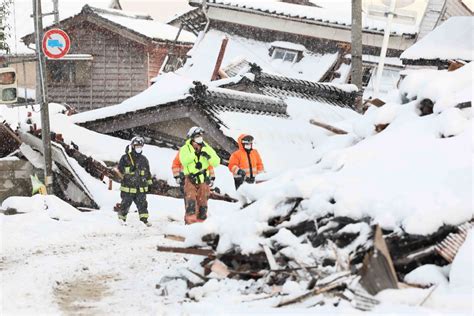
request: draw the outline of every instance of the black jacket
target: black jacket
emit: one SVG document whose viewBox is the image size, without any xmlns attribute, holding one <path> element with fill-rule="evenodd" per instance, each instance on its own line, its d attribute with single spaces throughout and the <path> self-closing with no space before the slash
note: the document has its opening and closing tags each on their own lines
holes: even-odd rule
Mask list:
<svg viewBox="0 0 474 316">
<path fill-rule="evenodd" d="M 142 154 L 139 154 L 132 150 L 127 146 L 124 154 L 121 158 L 118 167 L 119 171 L 123 174 L 123 178 L 121 183 L 122 187 L 133 188 L 148 188 L 148 185 L 152 184 L 151 176 L 148 159 Z"/>
</svg>

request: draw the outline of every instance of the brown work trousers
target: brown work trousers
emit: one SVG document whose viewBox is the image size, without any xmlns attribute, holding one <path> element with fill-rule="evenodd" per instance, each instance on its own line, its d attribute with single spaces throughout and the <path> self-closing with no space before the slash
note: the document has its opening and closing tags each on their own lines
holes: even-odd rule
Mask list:
<svg viewBox="0 0 474 316">
<path fill-rule="evenodd" d="M 198 184 L 194 184 L 191 180 L 189 176 L 186 176 L 184 185 L 185 205 L 185 224 L 192 224 L 196 222 L 200 222 L 204 221 L 207 217 L 207 204 L 210 193 L 210 188 L 208 184 L 204 183 Z"/>
</svg>

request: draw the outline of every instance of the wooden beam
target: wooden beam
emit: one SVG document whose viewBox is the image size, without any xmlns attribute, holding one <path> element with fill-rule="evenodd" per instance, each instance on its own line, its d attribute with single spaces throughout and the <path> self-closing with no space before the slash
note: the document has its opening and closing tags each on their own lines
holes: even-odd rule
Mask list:
<svg viewBox="0 0 474 316">
<path fill-rule="evenodd" d="M 157 246 L 157 250 L 161 252 L 168 252 L 186 254 L 198 255 L 211 257 L 215 257 L 215 253 L 213 250 L 209 249 L 190 248 L 172 247 L 161 246 Z"/>
<path fill-rule="evenodd" d="M 344 134 L 348 134 L 348 132 L 325 123 L 319 122 L 314 120 L 314 119 L 310 119 L 310 124 L 323 128 L 337 134 L 343 135 Z"/>
</svg>

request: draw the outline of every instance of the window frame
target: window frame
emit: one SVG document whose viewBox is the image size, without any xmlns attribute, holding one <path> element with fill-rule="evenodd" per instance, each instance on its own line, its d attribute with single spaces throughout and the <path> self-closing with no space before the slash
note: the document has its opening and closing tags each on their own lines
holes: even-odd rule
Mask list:
<svg viewBox="0 0 474 316">
<path fill-rule="evenodd" d="M 272 58 L 272 59 L 277 60 L 281 60 L 284 62 L 289 62 L 293 64 L 297 61 L 298 57 L 298 51 L 292 50 L 287 49 L 279 47 L 273 47 Z M 288 55 L 294 55 L 293 59 L 291 61 L 286 59 Z M 275 56 L 279 53 L 283 53 L 283 57 L 282 58 L 278 58 Z"/>
</svg>

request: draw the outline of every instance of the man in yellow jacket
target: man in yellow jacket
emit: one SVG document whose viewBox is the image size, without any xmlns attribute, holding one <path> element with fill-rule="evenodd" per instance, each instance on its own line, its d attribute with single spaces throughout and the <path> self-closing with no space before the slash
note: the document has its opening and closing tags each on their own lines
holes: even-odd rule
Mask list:
<svg viewBox="0 0 474 316">
<path fill-rule="evenodd" d="M 191 224 L 197 222 L 204 221 L 207 217 L 207 212 L 208 208 L 207 203 L 210 192 L 210 187 L 212 180 L 209 171 L 209 167 L 217 167 L 220 163 L 220 159 L 213 148 L 206 143 L 203 139 L 204 129 L 194 126 L 187 133 L 187 140 L 184 145 L 180 148 L 179 154 L 179 158 L 182 165 L 185 178 L 184 183 L 185 205 L 186 205 L 185 214 L 185 224 Z"/>
</svg>

